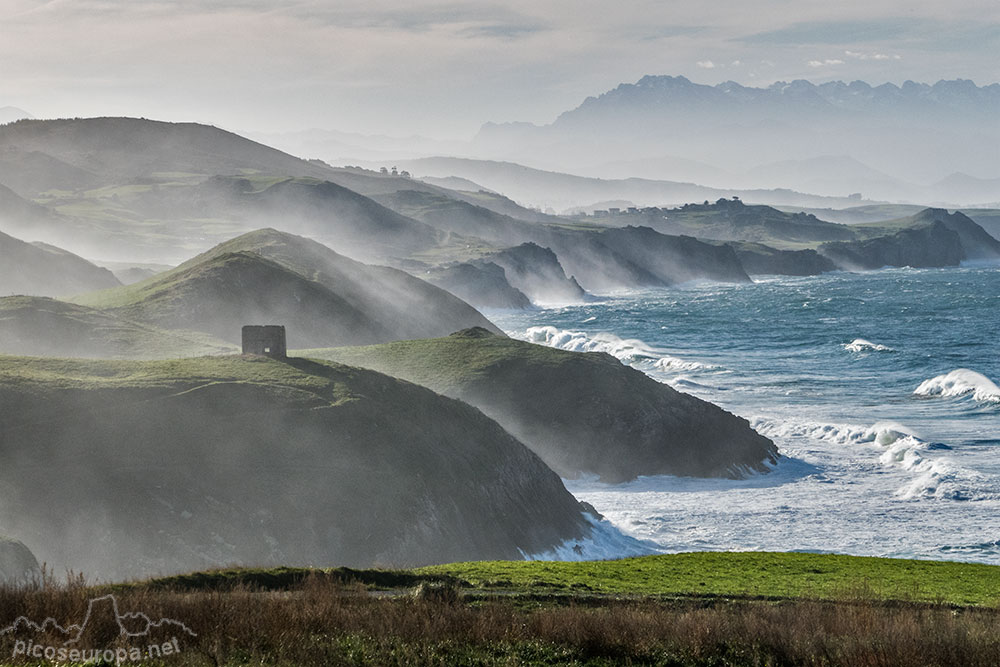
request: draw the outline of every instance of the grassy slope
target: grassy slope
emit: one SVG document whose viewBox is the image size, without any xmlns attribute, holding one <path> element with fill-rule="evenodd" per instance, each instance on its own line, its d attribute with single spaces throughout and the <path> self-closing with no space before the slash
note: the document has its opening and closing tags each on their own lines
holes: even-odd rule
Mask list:
<svg viewBox="0 0 1000 667">
<path fill-rule="evenodd" d="M 507 586 L 524 589 L 537 588 L 578 589 L 621 594 L 661 595 L 678 594 L 771 596 L 775 597 L 836 598 L 848 597 L 943 602 L 964 605 L 1000 605 L 1000 567 L 980 564 L 861 557 L 823 554 L 748 552 L 699 552 L 604 561 L 576 562 L 471 562 L 420 568 L 419 573 L 454 576 L 478 585 Z"/>
<path fill-rule="evenodd" d="M 982 564 L 850 556 L 830 554 L 751 552 L 694 552 L 614 560 L 570 562 L 546 561 L 484 561 L 444 564 L 409 570 L 351 570 L 343 568 L 316 570 L 297 568 L 249 569 L 224 569 L 149 580 L 131 585 L 193 589 L 224 589 L 240 585 L 272 590 L 289 589 L 301 584 L 308 575 L 320 573 L 339 581 L 356 581 L 376 589 L 389 589 L 416 585 L 422 581 L 457 580 L 463 588 L 530 594 L 601 594 L 639 596 L 742 596 L 778 598 L 905 600 L 959 605 L 1000 606 L 1000 567 Z"/>
<path fill-rule="evenodd" d="M 144 362 L 0 357 L 0 421 L 5 457 L 0 482 L 11 500 L 0 518 L 13 534 L 27 534 L 38 558 L 106 578 L 208 567 L 215 563 L 321 563 L 413 565 L 476 558 L 508 558 L 549 549 L 566 539 L 579 538 L 586 526 L 578 503 L 535 455 L 477 410 L 414 385 L 359 368 L 296 358 L 285 360 L 235 356 Z M 105 533 L 100 541 L 79 543 L 67 531 L 90 516 L 102 516 Z M 68 483 L 49 489 L 45 478 L 65 479 Z"/>
<path fill-rule="evenodd" d="M 307 355 L 374 369 L 410 381 L 475 405 L 538 453 L 548 465 L 564 476 L 574 477 L 582 472 L 599 474 L 605 481 L 626 481 L 638 475 L 663 474 L 706 476 L 735 476 L 752 469 L 763 470 L 776 451 L 772 443 L 751 430 L 747 423 L 715 406 L 658 383 L 608 355 L 576 353 L 497 336 L 473 328 L 439 339 L 394 342 L 387 345 L 305 351 Z"/>
<path fill-rule="evenodd" d="M 779 249 L 803 249 L 813 247 L 819 242 L 835 240 L 848 240 L 854 237 L 854 232 L 842 225 L 826 222 L 809 215 L 786 213 L 770 206 L 756 205 L 745 205 L 738 201 L 721 200 L 713 204 L 693 204 L 677 209 L 668 210 L 655 214 L 649 224 L 659 231 L 670 234 L 684 234 L 716 240 L 757 242 Z"/>
<path fill-rule="evenodd" d="M 78 305 L 41 297 L 0 297 L 0 353 L 7 354 L 70 357 L 130 358 L 147 359 L 198 356 L 237 352 L 236 347 L 202 333 L 191 331 L 169 331 L 125 319 L 106 312 Z"/>
<path fill-rule="evenodd" d="M 349 396 L 344 384 L 323 375 L 303 372 L 295 367 L 262 357 L 245 357 L 238 355 L 145 361 L 121 360 L 88 360 L 0 356 L 0 382 L 6 390 L 27 390 L 36 395 L 52 395 L 63 390 L 151 390 L 165 396 L 210 383 L 226 382 L 260 384 L 297 389 L 316 394 L 336 404 Z M 326 364 L 349 380 L 354 370 L 337 364 Z"/>
</svg>

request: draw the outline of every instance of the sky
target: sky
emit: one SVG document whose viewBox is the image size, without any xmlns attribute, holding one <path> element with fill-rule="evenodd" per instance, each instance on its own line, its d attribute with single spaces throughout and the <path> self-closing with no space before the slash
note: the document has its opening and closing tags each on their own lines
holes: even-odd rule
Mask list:
<svg viewBox="0 0 1000 667">
<path fill-rule="evenodd" d="M 550 122 L 585 99 L 648 74 L 683 75 L 698 83 L 713 84 L 729 80 L 752 86 L 803 78 L 816 82 L 859 79 L 875 83 L 967 78 L 983 85 L 1000 81 L 1000 2 L 996 0 L 749 0 L 512 0 L 448 2 L 425 0 L 267 0 L 0 0 L 0 106 L 17 106 L 38 117 L 125 115 L 169 120 L 205 122 L 239 131 L 284 132 L 312 128 L 397 136 L 422 135 L 446 139 L 469 139 L 485 121 Z"/>
</svg>

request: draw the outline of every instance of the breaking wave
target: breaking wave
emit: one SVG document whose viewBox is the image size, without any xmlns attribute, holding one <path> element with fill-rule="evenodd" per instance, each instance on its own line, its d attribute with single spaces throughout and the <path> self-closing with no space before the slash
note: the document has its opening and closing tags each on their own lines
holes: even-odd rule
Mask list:
<svg viewBox="0 0 1000 667">
<path fill-rule="evenodd" d="M 535 326 L 527 329 L 520 337 L 527 341 L 571 351 L 586 352 L 605 352 L 624 362 L 632 364 L 645 362 L 650 363 L 655 370 L 670 372 L 709 370 L 716 370 L 720 367 L 709 364 L 681 359 L 670 355 L 637 339 L 624 339 L 610 333 L 598 333 L 590 334 L 580 331 L 563 330 L 553 326 Z"/>
<path fill-rule="evenodd" d="M 844 349 L 851 352 L 868 352 L 872 351 L 879 352 L 891 352 L 896 351 L 892 348 L 884 345 L 874 343 L 865 339 L 857 338 L 851 342 L 843 345 Z"/>
<path fill-rule="evenodd" d="M 956 500 L 991 500 L 1000 498 L 1000 489 L 993 488 L 987 476 L 956 464 L 947 457 L 929 457 L 925 454 L 930 450 L 950 448 L 925 441 L 910 429 L 897 422 L 881 421 L 867 427 L 852 425 L 782 422 L 758 417 L 751 422 L 754 429 L 766 436 L 774 438 L 810 438 L 838 444 L 874 445 L 882 449 L 877 461 L 883 466 L 914 473 L 913 479 L 897 489 L 895 495 L 901 498 L 932 498 Z"/>
<path fill-rule="evenodd" d="M 631 537 L 622 532 L 606 519 L 598 519 L 585 511 L 584 517 L 591 526 L 589 535 L 580 539 L 567 540 L 547 551 L 533 554 L 522 553 L 526 560 L 583 561 L 614 559 L 664 553 L 664 549 L 655 543 Z"/>
<path fill-rule="evenodd" d="M 1000 387 L 985 376 L 974 371 L 966 369 L 956 369 L 947 374 L 938 376 L 924 381 L 914 390 L 914 394 L 928 396 L 956 397 L 971 394 L 974 400 L 982 402 L 1000 403 Z"/>
</svg>

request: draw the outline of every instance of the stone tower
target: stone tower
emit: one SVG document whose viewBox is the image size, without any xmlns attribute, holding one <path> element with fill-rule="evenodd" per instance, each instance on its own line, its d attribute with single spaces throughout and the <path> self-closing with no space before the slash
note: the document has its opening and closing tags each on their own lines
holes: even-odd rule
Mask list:
<svg viewBox="0 0 1000 667">
<path fill-rule="evenodd" d="M 277 358 L 287 358 L 287 352 L 285 327 L 281 325 L 247 325 L 242 327 L 242 354 L 262 355 Z"/>
</svg>

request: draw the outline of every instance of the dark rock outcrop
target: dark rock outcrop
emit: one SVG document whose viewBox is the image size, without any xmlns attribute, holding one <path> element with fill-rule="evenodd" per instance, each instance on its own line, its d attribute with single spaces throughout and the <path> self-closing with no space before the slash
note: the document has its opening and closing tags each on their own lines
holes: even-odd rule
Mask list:
<svg viewBox="0 0 1000 667">
<path fill-rule="evenodd" d="M 818 252 L 832 261 L 839 267 L 848 270 L 874 270 L 885 266 L 902 267 L 907 266 L 917 268 L 956 266 L 966 257 L 960 234 L 939 220 L 926 225 L 908 228 L 891 235 L 860 241 L 824 243 L 819 247 Z"/>
<path fill-rule="evenodd" d="M 782 275 L 805 276 L 816 275 L 837 269 L 836 265 L 828 258 L 821 255 L 814 250 L 780 250 L 762 244 L 733 242 L 726 244 L 732 247 L 746 272 L 751 275 Z"/>
<path fill-rule="evenodd" d="M 927 209 L 912 217 L 915 224 L 931 224 L 939 222 L 952 231 L 958 234 L 965 260 L 991 260 L 1000 259 L 1000 241 L 991 236 L 986 230 L 966 215 L 960 212 L 949 214 L 945 209 Z"/>
<path fill-rule="evenodd" d="M 551 249 L 529 242 L 489 255 L 484 259 L 503 268 L 508 282 L 523 293 L 534 303 L 578 303 L 587 299 L 587 294 L 575 279 L 567 276 L 555 253 Z"/>
<path fill-rule="evenodd" d="M 639 265 L 669 285 L 694 280 L 710 280 L 724 282 L 751 282 L 732 248 L 724 246 L 715 246 L 690 236 L 672 236 L 659 233 L 649 227 L 627 227 L 603 231 L 600 236 L 604 245 Z"/>
<path fill-rule="evenodd" d="M 453 265 L 432 272 L 426 275 L 428 282 L 449 292 L 476 307 L 498 309 L 523 309 L 530 308 L 532 304 L 527 295 L 511 285 L 503 268 L 495 263 L 486 261 L 473 261 Z"/>
</svg>

